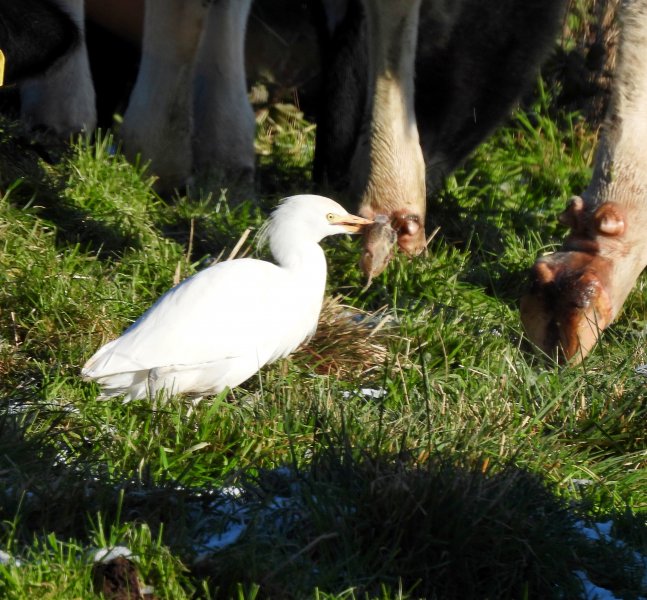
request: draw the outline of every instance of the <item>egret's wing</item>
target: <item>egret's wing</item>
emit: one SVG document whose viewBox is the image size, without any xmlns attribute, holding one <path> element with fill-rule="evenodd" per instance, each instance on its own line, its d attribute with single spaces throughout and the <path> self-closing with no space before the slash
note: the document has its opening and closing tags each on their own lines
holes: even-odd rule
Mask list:
<svg viewBox="0 0 647 600">
<path fill-rule="evenodd" d="M 189 366 L 251 356 L 258 368 L 281 352 L 275 345 L 282 339 L 282 332 L 299 309 L 297 293 L 290 279 L 281 268 L 267 262 L 250 259 L 240 259 L 217 264 L 188 279 L 165 294 L 134 324 L 122 336 L 99 349 L 83 368 L 83 375 L 90 379 L 104 378 L 109 375 L 147 370 L 175 365 Z"/>
</svg>

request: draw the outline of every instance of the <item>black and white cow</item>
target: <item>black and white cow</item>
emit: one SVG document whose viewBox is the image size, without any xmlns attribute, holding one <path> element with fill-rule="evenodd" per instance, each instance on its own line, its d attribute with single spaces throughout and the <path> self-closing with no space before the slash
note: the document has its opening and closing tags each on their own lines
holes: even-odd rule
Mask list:
<svg viewBox="0 0 647 600">
<path fill-rule="evenodd" d="M 317 133 L 315 176 L 370 218 L 381 214 L 396 231 L 400 248 L 414 255 L 424 248 L 427 189 L 436 186 L 505 116 L 532 79 L 554 41 L 568 0 L 321 0 L 324 83 Z M 246 27 L 252 0 L 146 0 L 141 65 L 121 129 L 126 154 L 142 154 L 167 187 L 181 186 L 193 177 L 207 182 L 213 173 L 248 177 L 254 172 L 254 119 L 247 96 L 244 55 Z M 624 29 L 616 85 L 593 181 L 581 199 L 574 202 L 564 218 L 574 228 L 562 251 L 537 262 L 533 274 L 533 288 L 522 304 L 522 317 L 531 338 L 548 352 L 559 345 L 567 359 L 588 353 L 599 333 L 616 315 L 647 260 L 637 223 L 647 211 L 641 185 L 647 166 L 639 151 L 647 119 L 640 109 L 647 84 L 647 0 L 628 0 L 624 7 Z M 47 125 L 62 132 L 93 128 L 97 118 L 85 51 L 81 46 L 65 67 L 24 89 L 23 115 L 28 121 Z M 82 25 L 83 0 L 60 0 Z M 367 238 L 365 253 L 384 253 Z M 70 99 L 62 104 L 60 89 Z"/>
</svg>

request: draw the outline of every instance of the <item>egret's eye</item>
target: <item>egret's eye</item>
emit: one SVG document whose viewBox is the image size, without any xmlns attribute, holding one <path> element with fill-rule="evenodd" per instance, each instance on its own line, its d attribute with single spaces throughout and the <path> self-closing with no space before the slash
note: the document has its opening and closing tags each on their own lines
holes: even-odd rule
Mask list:
<svg viewBox="0 0 647 600">
<path fill-rule="evenodd" d="M 335 218 L 335 217 L 334 213 L 328 213 L 326 216 L 326 217 L 329 222 L 333 222 Z"/>
</svg>

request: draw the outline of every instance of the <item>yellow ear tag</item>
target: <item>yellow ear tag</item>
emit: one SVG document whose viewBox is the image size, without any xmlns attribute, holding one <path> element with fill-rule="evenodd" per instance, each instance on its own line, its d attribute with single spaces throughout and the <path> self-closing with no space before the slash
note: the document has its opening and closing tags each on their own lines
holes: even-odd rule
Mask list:
<svg viewBox="0 0 647 600">
<path fill-rule="evenodd" d="M 0 87 L 4 85 L 4 80 L 5 60 L 5 56 L 1 49 L 0 52 Z"/>
</svg>

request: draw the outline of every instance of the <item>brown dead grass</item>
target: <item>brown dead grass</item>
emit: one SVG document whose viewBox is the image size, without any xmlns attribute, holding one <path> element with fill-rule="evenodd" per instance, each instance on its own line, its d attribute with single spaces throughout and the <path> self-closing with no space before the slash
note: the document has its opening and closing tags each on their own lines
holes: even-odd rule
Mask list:
<svg viewBox="0 0 647 600">
<path fill-rule="evenodd" d="M 342 379 L 370 373 L 383 367 L 387 361 L 393 361 L 389 351 L 389 343 L 400 339 L 400 334 L 394 324 L 394 318 L 385 307 L 371 313 L 343 304 L 339 297 L 327 297 L 324 301 L 317 330 L 313 337 L 297 351 L 293 357 L 294 362 L 306 361 L 317 374 L 332 375 Z"/>
</svg>

